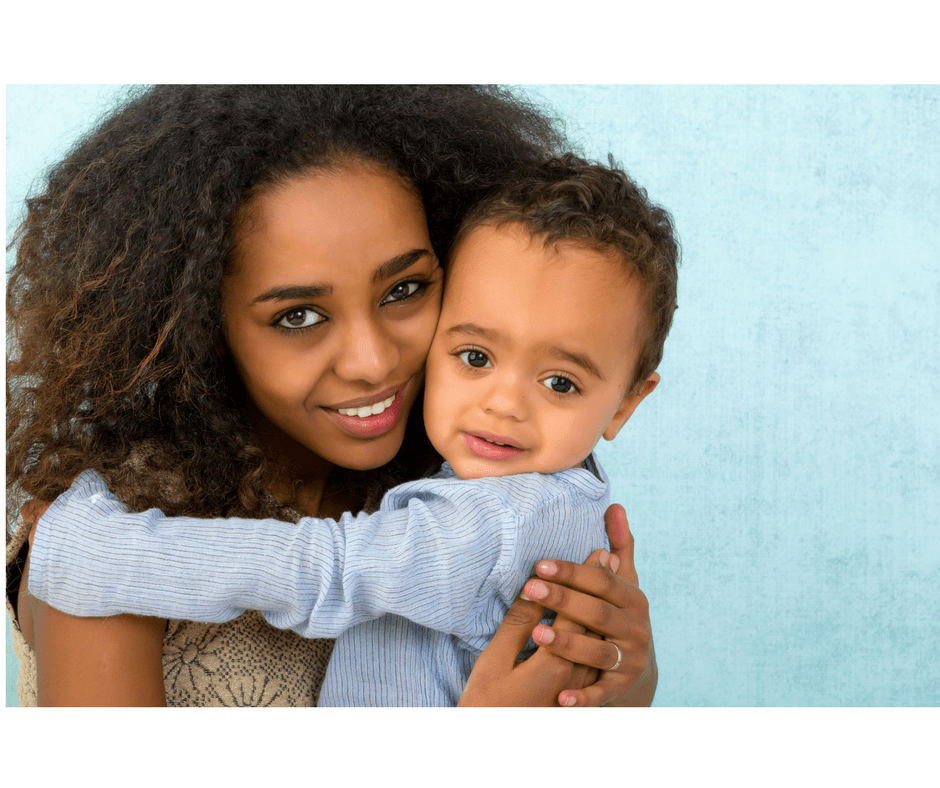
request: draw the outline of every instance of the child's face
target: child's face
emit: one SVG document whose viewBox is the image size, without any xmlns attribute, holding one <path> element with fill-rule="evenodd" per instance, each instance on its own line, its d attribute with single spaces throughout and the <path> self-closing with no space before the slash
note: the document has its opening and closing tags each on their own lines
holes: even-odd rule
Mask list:
<svg viewBox="0 0 940 788">
<path fill-rule="evenodd" d="M 586 458 L 602 435 L 610 441 L 660 378 L 655 373 L 632 394 L 629 388 L 641 349 L 644 293 L 640 284 L 620 271 L 618 262 L 574 242 L 547 248 L 519 224 L 505 224 L 498 228 L 485 225 L 474 229 L 460 244 L 449 269 L 440 321 L 428 359 L 424 420 L 431 441 L 462 479 L 530 472 L 550 473 L 575 466 Z"/>
<path fill-rule="evenodd" d="M 422 386 L 425 359 L 439 315 L 442 273 L 430 243 L 425 216 L 419 199 L 398 176 L 362 165 L 298 176 L 260 196 L 249 209 L 239 235 L 234 271 L 222 281 L 225 342 L 251 399 L 260 414 L 259 429 L 267 450 L 309 473 L 321 473 L 325 463 L 356 469 L 374 468 L 390 461 L 400 448 L 408 415 Z M 340 411 L 363 406 L 363 417 Z M 375 402 L 377 412 L 364 411 Z"/>
</svg>

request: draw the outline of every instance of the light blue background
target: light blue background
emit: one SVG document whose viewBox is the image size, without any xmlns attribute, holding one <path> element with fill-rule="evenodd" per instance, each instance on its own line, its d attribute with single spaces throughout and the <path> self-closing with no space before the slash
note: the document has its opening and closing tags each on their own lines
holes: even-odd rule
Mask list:
<svg viewBox="0 0 940 788">
<path fill-rule="evenodd" d="M 656 706 L 940 706 L 940 161 L 940 89 L 933 87 L 736 87 L 528 86 L 527 93 L 552 105 L 568 122 L 568 133 L 596 158 L 612 151 L 631 174 L 675 217 L 683 248 L 678 311 L 660 371 L 664 380 L 614 444 L 601 445 L 601 458 L 614 483 L 614 499 L 625 504 L 637 542 L 636 565 L 650 604 L 661 676 Z M 117 89 L 106 86 L 7 87 L 7 240 L 31 183 L 105 107 Z M 15 705 L 15 661 L 7 647 L 7 704 Z"/>
</svg>

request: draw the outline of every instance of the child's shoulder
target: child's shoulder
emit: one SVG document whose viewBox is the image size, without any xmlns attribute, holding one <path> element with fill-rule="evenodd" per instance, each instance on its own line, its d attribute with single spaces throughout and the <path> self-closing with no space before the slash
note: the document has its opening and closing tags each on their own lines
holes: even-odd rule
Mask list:
<svg viewBox="0 0 940 788">
<path fill-rule="evenodd" d="M 406 505 L 408 500 L 415 498 L 427 500 L 437 498 L 447 500 L 461 507 L 500 507 L 520 514 L 539 509 L 558 500 L 574 501 L 579 500 L 603 502 L 608 494 L 608 479 L 596 461 L 589 457 L 584 467 L 572 468 L 550 474 L 528 473 L 466 480 L 458 477 L 447 462 L 433 476 L 400 485 L 389 492 L 384 503 L 389 507 L 396 508 Z"/>
</svg>

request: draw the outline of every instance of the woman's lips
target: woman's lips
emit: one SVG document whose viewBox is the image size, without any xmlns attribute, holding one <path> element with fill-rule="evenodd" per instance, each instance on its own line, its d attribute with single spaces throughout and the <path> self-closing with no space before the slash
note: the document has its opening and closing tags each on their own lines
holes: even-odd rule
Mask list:
<svg viewBox="0 0 940 788">
<path fill-rule="evenodd" d="M 385 434 L 396 426 L 402 414 L 405 384 L 396 388 L 373 397 L 352 400 L 335 407 L 323 407 L 332 420 L 342 429 L 355 437 L 372 438 Z M 339 408 L 346 410 L 356 409 L 369 406 L 385 401 L 392 396 L 392 402 L 379 413 L 363 417 L 340 413 Z"/>
<path fill-rule="evenodd" d="M 364 397 L 349 400 L 341 403 L 323 407 L 330 410 L 338 410 L 353 409 L 361 407 L 370 406 L 394 396 L 406 386 L 408 382 L 390 388 L 379 393 Z"/>
<path fill-rule="evenodd" d="M 484 432 L 476 433 L 463 433 L 464 441 L 471 452 L 486 459 L 495 460 L 506 460 L 516 458 L 526 450 L 516 445 L 507 445 L 513 442 L 507 438 Z"/>
</svg>

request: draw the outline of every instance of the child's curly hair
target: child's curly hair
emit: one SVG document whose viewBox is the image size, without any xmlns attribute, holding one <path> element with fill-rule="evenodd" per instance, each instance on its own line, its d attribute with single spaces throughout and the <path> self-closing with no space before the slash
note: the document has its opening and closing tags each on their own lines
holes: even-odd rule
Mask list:
<svg viewBox="0 0 940 788">
<path fill-rule="evenodd" d="M 523 100 L 501 89 L 464 86 L 161 86 L 146 90 L 109 115 L 51 170 L 43 192 L 27 200 L 28 212 L 14 239 L 17 259 L 8 279 L 7 483 L 8 528 L 26 497 L 50 502 L 85 468 L 102 472 L 135 510 L 158 505 L 170 514 L 263 516 L 283 512 L 263 491 L 264 460 L 246 413 L 243 392 L 219 347 L 221 333 L 220 284 L 229 258 L 233 220 L 240 205 L 258 191 L 300 172 L 352 157 L 384 164 L 412 181 L 424 200 L 432 242 L 441 260 L 464 213 L 508 171 L 562 149 L 566 143 L 552 120 Z M 379 478 L 383 486 L 418 475 L 437 459 L 424 437 L 420 401 L 412 412 L 405 447 L 390 468 L 359 475 L 360 489 Z M 351 471 L 345 483 L 357 483 Z"/>
<path fill-rule="evenodd" d="M 644 344 L 630 387 L 639 386 L 658 367 L 677 306 L 677 273 L 680 251 L 670 213 L 650 201 L 645 190 L 636 185 L 609 155 L 609 166 L 593 163 L 567 152 L 507 177 L 502 185 L 470 211 L 455 236 L 450 254 L 474 228 L 483 224 L 498 225 L 511 222 L 521 223 L 545 244 L 567 241 L 582 242 L 602 253 L 614 252 L 627 273 L 638 277 L 646 289 L 647 305 Z"/>
</svg>

